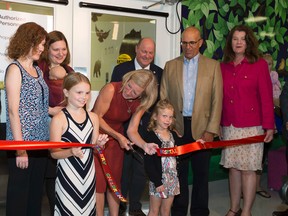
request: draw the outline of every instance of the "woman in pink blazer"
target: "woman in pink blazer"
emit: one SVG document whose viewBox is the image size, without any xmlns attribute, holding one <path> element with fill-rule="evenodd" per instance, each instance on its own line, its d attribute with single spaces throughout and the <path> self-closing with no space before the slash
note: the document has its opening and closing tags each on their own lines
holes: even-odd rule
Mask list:
<svg viewBox="0 0 288 216">
<path fill-rule="evenodd" d="M 274 123 L 272 85 L 266 61 L 260 57 L 258 50 L 258 42 L 252 30 L 248 26 L 240 25 L 233 28 L 227 37 L 226 46 L 224 50 L 224 61 L 221 66 L 223 81 L 223 106 L 221 123 L 222 129 L 222 136 L 224 140 L 238 139 L 263 134 L 266 132 L 264 142 L 269 142 L 273 139 Z M 252 144 L 243 146 L 229 147 L 223 149 L 220 164 L 229 169 L 230 203 L 230 208 L 226 216 L 250 216 L 253 203 L 255 198 L 256 188 L 256 170 L 262 170 L 263 142 Z M 241 195 L 243 192 L 243 210 L 240 206 Z"/>
</svg>

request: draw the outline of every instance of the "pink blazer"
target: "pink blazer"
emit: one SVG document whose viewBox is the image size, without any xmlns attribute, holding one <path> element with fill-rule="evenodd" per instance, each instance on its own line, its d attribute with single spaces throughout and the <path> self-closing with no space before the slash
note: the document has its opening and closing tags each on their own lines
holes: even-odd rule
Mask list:
<svg viewBox="0 0 288 216">
<path fill-rule="evenodd" d="M 271 79 L 266 61 L 262 59 L 252 64 L 248 63 L 247 59 L 244 59 L 240 64 L 235 67 L 233 63 L 221 63 L 221 68 L 223 80 L 223 104 L 221 124 L 223 126 L 230 126 L 231 124 L 235 127 L 242 127 L 261 126 L 265 129 L 274 129 L 274 119 L 272 87 Z"/>
</svg>

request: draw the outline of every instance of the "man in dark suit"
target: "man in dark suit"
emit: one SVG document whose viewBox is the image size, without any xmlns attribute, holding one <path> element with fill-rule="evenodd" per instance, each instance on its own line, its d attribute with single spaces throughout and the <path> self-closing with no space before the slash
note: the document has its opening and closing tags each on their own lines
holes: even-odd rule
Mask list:
<svg viewBox="0 0 288 216">
<path fill-rule="evenodd" d="M 222 77 L 219 62 L 206 57 L 200 54 L 199 50 L 203 43 L 200 32 L 196 27 L 189 27 L 184 30 L 182 36 L 181 43 L 183 51 L 183 55 L 167 62 L 164 68 L 160 89 L 160 95 L 161 99 L 168 99 L 174 107 L 176 119 L 176 129 L 182 137 L 182 144 L 189 143 L 201 138 L 205 141 L 213 141 L 214 136 L 219 134 L 219 130 L 222 108 L 222 99 L 223 95 L 222 90 Z M 211 151 L 207 150 L 203 150 L 178 158 L 178 171 L 180 186 L 180 195 L 175 196 L 171 211 L 172 216 L 187 216 L 189 201 L 188 178 L 188 168 L 191 160 L 193 175 L 193 185 L 190 212 L 192 216 L 209 216 L 208 199 L 208 190 L 209 164 Z"/>
<path fill-rule="evenodd" d="M 129 191 L 129 215 L 140 216 L 146 216 L 141 209 L 142 205 L 140 201 L 142 194 L 145 188 L 146 180 L 146 176 L 144 168 L 143 155 L 143 150 L 134 148 L 142 155 L 142 159 L 138 154 L 132 154 L 132 152 L 125 152 L 123 166 L 122 178 L 121 183 L 121 191 L 124 197 L 127 197 Z M 135 50 L 136 54 L 136 58 L 131 61 L 125 62 L 116 66 L 113 71 L 112 75 L 111 82 L 116 82 L 121 81 L 123 76 L 127 73 L 134 70 L 141 69 L 149 69 L 157 78 L 159 84 L 161 79 L 163 69 L 152 63 L 154 59 L 155 53 L 155 42 L 150 38 L 142 38 L 136 46 Z M 143 116 L 141 120 L 141 124 L 139 127 L 139 134 L 142 135 L 147 127 L 150 115 L 147 111 Z M 126 208 L 126 203 L 120 203 L 119 215 L 125 215 Z"/>
</svg>

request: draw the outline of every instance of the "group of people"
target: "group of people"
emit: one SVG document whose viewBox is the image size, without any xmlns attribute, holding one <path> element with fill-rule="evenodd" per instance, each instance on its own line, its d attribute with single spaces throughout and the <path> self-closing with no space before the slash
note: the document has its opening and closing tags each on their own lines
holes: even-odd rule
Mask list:
<svg viewBox="0 0 288 216">
<path fill-rule="evenodd" d="M 189 214 L 200 216 L 209 215 L 209 194 L 208 187 L 211 150 L 206 149 L 175 157 L 159 157 L 155 154 L 157 148 L 177 146 L 198 141 L 202 143 L 213 141 L 218 135 L 222 140 L 239 139 L 257 135 L 265 134 L 264 143 L 273 140 L 274 124 L 272 85 L 268 65 L 259 52 L 257 39 L 249 27 L 242 25 L 234 27 L 228 35 L 222 63 L 204 56 L 199 51 L 204 42 L 199 29 L 195 27 L 188 27 L 182 32 L 181 45 L 184 54 L 167 62 L 163 70 L 153 63 L 155 52 L 155 42 L 150 38 L 142 38 L 135 47 L 136 57 L 132 61 L 123 63 L 114 68 L 111 81 L 101 89 L 91 111 L 87 111 L 86 105 L 91 93 L 91 86 L 88 78 L 69 67 L 70 54 L 66 38 L 60 31 L 54 31 L 48 34 L 43 28 L 35 23 L 31 22 L 21 25 L 11 39 L 6 53 L 13 61 L 7 68 L 5 78 L 7 121 L 7 139 L 82 143 L 84 147 L 30 151 L 20 150 L 8 152 L 9 176 L 7 192 L 7 215 L 41 215 L 42 188 L 45 178 L 52 215 L 104 215 L 105 194 L 107 199 L 110 216 L 123 215 L 127 208 L 126 203 L 121 203 L 109 187 L 99 154 L 93 149 L 84 144 L 94 144 L 102 148 L 116 185 L 129 201 L 129 215 L 143 216 L 140 199 L 145 187 L 147 173 L 149 181 L 150 206 L 148 215 L 187 215 L 189 203 L 188 170 L 190 163 L 193 171 L 193 183 Z M 226 216 L 250 216 L 256 192 L 256 170 L 262 170 L 263 142 L 249 145 L 223 148 L 220 164 L 229 170 L 230 207 Z M 243 206 L 239 204 L 243 195 Z"/>
</svg>

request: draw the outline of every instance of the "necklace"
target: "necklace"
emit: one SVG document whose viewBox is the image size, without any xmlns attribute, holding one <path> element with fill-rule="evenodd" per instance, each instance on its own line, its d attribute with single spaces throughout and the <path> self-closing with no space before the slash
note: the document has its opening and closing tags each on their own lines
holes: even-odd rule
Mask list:
<svg viewBox="0 0 288 216">
<path fill-rule="evenodd" d="M 127 107 L 127 111 L 130 115 L 131 111 L 131 108 L 133 104 L 132 105 L 132 100 L 126 100 L 125 98 L 125 100 Z M 130 105 L 129 107 L 128 103 L 129 101 Z M 128 102 L 127 103 L 127 101 L 128 101 Z"/>
</svg>

